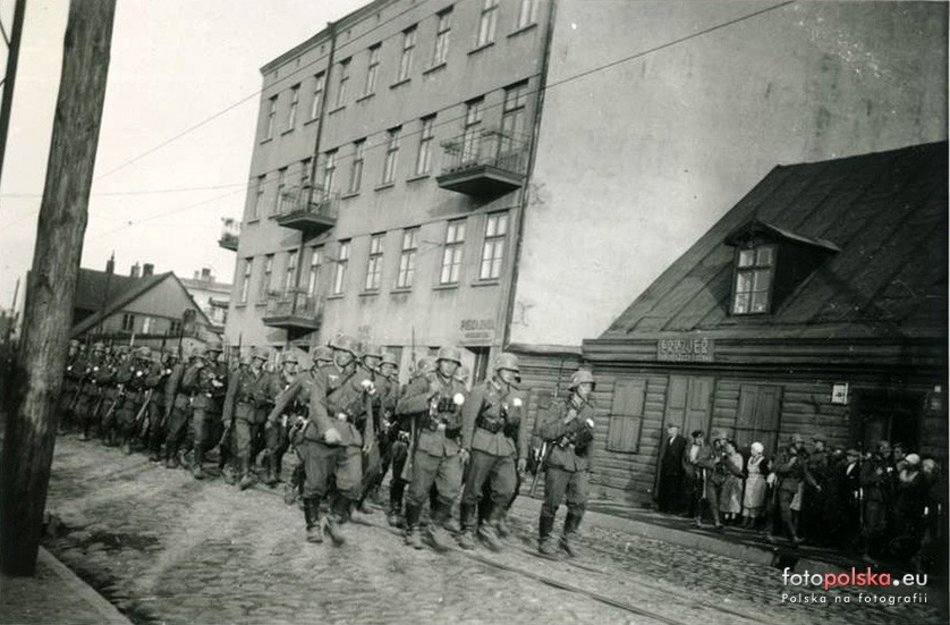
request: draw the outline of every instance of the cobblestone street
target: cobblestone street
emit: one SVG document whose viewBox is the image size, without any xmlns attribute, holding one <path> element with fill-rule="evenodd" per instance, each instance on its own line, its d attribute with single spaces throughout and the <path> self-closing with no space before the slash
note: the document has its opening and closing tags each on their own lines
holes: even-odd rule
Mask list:
<svg viewBox="0 0 950 625">
<path fill-rule="evenodd" d="M 547 560 L 533 554 L 534 520 L 526 514 L 514 520 L 516 535 L 505 553 L 454 551 L 444 555 L 408 549 L 379 512 L 366 518 L 370 524 L 346 525 L 349 542 L 343 548 L 305 543 L 302 512 L 284 504 L 276 491 L 258 487 L 243 493 L 219 480 L 197 482 L 185 471 L 163 469 L 139 456 L 62 435 L 58 440 L 47 508 L 62 519 L 66 531 L 45 543 L 51 552 L 137 623 L 323 623 L 528 622 L 538 619 L 554 623 L 815 623 L 942 623 L 935 588 L 923 589 L 933 595 L 928 604 L 886 606 L 858 603 L 859 591 L 849 591 L 853 603 L 834 603 L 835 592 L 828 593 L 829 605 L 782 604 L 782 572 L 684 547 L 591 526 L 584 527 L 583 554 L 575 560 Z"/>
</svg>

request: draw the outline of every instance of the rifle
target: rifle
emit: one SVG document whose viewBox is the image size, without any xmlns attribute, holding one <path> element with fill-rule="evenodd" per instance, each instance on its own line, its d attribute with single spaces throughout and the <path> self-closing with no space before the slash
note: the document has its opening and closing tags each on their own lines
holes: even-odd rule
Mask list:
<svg viewBox="0 0 950 625">
<path fill-rule="evenodd" d="M 153 389 L 149 388 L 146 392 L 145 398 L 140 408 L 133 421 L 133 425 L 139 423 L 151 400 Z M 147 424 L 147 420 L 142 420 L 143 425 L 141 433 L 142 439 L 146 436 L 148 428 Z"/>
<path fill-rule="evenodd" d="M 552 448 L 548 441 L 542 441 L 542 445 L 536 455 L 536 469 L 529 492 L 529 496 L 533 497 L 536 491 L 542 472 L 544 471 L 547 460 Z M 559 401 L 561 379 L 563 371 L 563 357 L 560 358 L 554 397 L 554 401 Z M 537 431 L 537 426 L 540 419 L 540 415 L 536 414 L 535 425 L 535 431 Z"/>
</svg>

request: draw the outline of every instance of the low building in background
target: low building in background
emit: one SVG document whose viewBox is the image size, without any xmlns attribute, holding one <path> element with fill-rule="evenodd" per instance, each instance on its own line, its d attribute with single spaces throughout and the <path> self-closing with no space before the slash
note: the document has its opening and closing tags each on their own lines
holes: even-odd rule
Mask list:
<svg viewBox="0 0 950 625">
<path fill-rule="evenodd" d="M 231 294 L 232 284 L 219 282 L 215 280 L 210 268 L 204 267 L 200 271 L 195 271 L 192 279 L 180 278 L 181 282 L 208 319 L 210 323 L 209 329 L 216 334 L 223 334 L 226 323 Z"/>
</svg>

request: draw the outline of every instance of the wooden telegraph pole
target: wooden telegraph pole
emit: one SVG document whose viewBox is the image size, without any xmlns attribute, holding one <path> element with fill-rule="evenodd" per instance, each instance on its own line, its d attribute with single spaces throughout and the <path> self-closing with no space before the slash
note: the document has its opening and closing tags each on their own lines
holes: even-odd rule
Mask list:
<svg viewBox="0 0 950 625">
<path fill-rule="evenodd" d="M 22 333 L 15 366 L 10 409 L 4 438 L 2 498 L 0 502 L 0 566 L 8 575 L 33 575 L 41 536 L 58 418 L 55 408 L 62 382 L 71 324 L 74 292 L 78 274 L 108 71 L 115 0 L 71 0 L 64 42 L 63 63 L 32 268 L 29 274 Z"/>
</svg>

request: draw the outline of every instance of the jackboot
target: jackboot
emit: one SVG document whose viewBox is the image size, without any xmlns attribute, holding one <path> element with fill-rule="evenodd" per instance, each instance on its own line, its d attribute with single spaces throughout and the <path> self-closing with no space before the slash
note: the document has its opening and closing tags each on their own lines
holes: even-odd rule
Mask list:
<svg viewBox="0 0 950 625">
<path fill-rule="evenodd" d="M 274 465 L 274 458 L 271 453 L 267 452 L 263 459 L 266 469 L 265 484 L 271 487 L 275 486 L 278 482 Z"/>
<path fill-rule="evenodd" d="M 123 436 L 123 450 L 126 455 L 131 455 L 133 450 L 132 449 L 132 444 L 131 435 L 127 434 Z"/>
<path fill-rule="evenodd" d="M 322 543 L 324 540 L 323 524 L 319 508 L 319 498 L 308 498 L 304 500 L 304 512 L 306 524 L 306 541 L 314 543 Z"/>
<path fill-rule="evenodd" d="M 203 451 L 197 443 L 194 450 L 194 459 L 192 467 L 192 474 L 195 479 L 200 480 L 204 479 L 205 475 L 203 468 L 204 458 Z"/>
<path fill-rule="evenodd" d="M 564 527 L 560 542 L 560 546 L 570 557 L 577 557 L 576 545 L 574 540 L 584 512 L 569 511 L 565 520 Z"/>
<path fill-rule="evenodd" d="M 439 501 L 431 513 L 430 523 L 427 527 L 426 535 L 430 543 L 437 551 L 442 552 L 449 550 L 452 546 L 452 542 L 449 533 L 444 526 L 451 513 L 450 505 L 448 505 L 443 502 Z"/>
<path fill-rule="evenodd" d="M 461 532 L 459 533 L 458 540 L 459 545 L 462 549 L 471 550 L 475 548 L 474 536 L 475 516 L 475 509 L 470 505 L 462 504 L 460 507 L 460 518 Z"/>
<path fill-rule="evenodd" d="M 402 493 L 397 491 L 395 487 L 390 487 L 389 508 L 387 514 L 387 520 L 390 526 L 395 527 L 405 527 L 405 519 L 402 513 Z"/>
<path fill-rule="evenodd" d="M 337 495 L 332 502 L 330 512 L 326 518 L 326 529 L 335 545 L 340 546 L 344 544 L 346 540 L 340 526 L 346 517 L 347 510 L 350 504 L 350 500 L 344 497 Z"/>
<path fill-rule="evenodd" d="M 241 478 L 239 485 L 240 490 L 245 490 L 253 484 L 253 479 L 250 466 L 250 459 L 244 458 L 241 462 Z"/>
<path fill-rule="evenodd" d="M 416 549 L 422 549 L 423 546 L 418 527 L 421 514 L 421 507 L 407 501 L 405 509 L 405 523 L 406 527 L 405 542 L 408 545 Z"/>
<path fill-rule="evenodd" d="M 165 467 L 171 469 L 177 468 L 179 465 L 177 454 L 175 450 L 166 449 L 165 456 Z"/>
<path fill-rule="evenodd" d="M 557 552 L 557 545 L 552 536 L 553 529 L 555 520 L 555 516 L 542 510 L 539 520 L 539 550 L 543 555 L 554 556 Z"/>
</svg>

